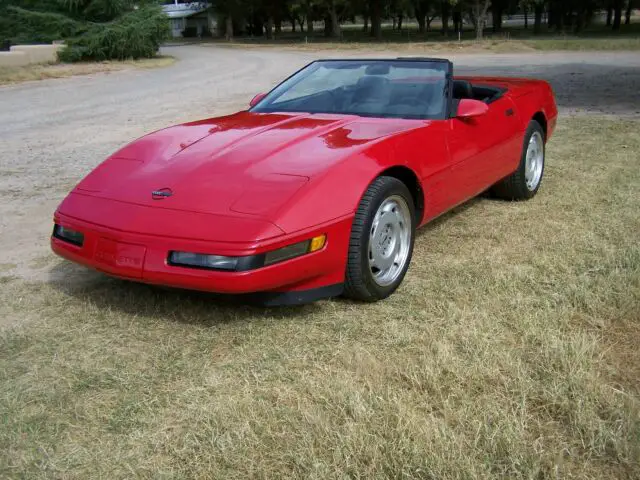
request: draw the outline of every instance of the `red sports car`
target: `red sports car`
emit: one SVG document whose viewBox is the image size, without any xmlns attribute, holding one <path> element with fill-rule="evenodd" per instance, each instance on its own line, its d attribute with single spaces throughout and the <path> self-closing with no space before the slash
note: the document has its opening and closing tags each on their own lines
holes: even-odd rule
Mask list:
<svg viewBox="0 0 640 480">
<path fill-rule="evenodd" d="M 139 282 L 222 293 L 250 294 L 266 304 L 302 303 L 340 295 L 363 301 L 377 301 L 390 295 L 401 283 L 410 264 L 416 228 L 489 188 L 495 195 L 512 200 L 530 199 L 537 193 L 543 175 L 546 143 L 555 129 L 557 110 L 551 87 L 544 81 L 512 78 L 454 77 L 452 62 L 442 59 L 402 58 L 394 59 L 339 59 L 314 61 L 265 94 L 254 97 L 247 111 L 175 126 L 146 135 L 111 155 L 76 186 L 55 212 L 51 246 L 57 254 L 110 275 Z"/>
</svg>

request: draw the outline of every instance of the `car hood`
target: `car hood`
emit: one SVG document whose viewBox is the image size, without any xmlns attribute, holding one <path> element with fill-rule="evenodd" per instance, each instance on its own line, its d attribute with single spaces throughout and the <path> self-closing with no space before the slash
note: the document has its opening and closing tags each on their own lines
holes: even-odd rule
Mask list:
<svg viewBox="0 0 640 480">
<path fill-rule="evenodd" d="M 242 112 L 233 115 L 176 126 L 147 135 L 118 151 L 95 169 L 77 187 L 78 193 L 153 207 L 223 215 L 256 215 L 273 221 L 279 208 L 334 164 L 386 137 L 424 126 L 424 121 L 394 119 L 376 119 L 342 115 L 254 113 Z"/>
</svg>

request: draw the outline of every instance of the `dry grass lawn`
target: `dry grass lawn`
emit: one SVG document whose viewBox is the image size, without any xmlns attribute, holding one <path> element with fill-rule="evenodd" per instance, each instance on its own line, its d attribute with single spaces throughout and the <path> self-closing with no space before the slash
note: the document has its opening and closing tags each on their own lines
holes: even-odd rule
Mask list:
<svg viewBox="0 0 640 480">
<path fill-rule="evenodd" d="M 0 315 L 21 320 L 0 335 L 0 477 L 31 478 L 253 478 L 594 479 L 640 479 L 640 122 L 594 117 L 561 118 L 558 134 L 549 145 L 547 170 L 541 191 L 533 201 L 514 204 L 480 197 L 420 231 L 410 272 L 402 288 L 387 301 L 367 305 L 337 299 L 297 308 L 264 309 L 225 304 L 204 295 L 156 289 L 91 274 L 77 277 L 83 270 L 57 259 L 51 269 L 68 275 L 66 282 L 31 283 L 1 274 Z"/>
<path fill-rule="evenodd" d="M 302 41 L 271 42 L 242 40 L 231 42 L 212 42 L 217 46 L 221 45 L 239 48 L 273 48 L 304 51 L 330 50 L 335 51 L 346 51 L 387 52 L 401 45 L 403 52 L 426 55 L 431 52 L 486 53 L 531 52 L 540 51 L 633 51 L 640 50 L 640 37 L 600 38 L 550 37 L 533 40 L 527 40 L 499 38 L 489 39 L 480 42 L 473 40 L 453 41 L 420 41 L 417 37 L 414 41 L 396 42 L 380 42 L 376 43 L 355 41 L 343 42 L 320 41 L 306 43 Z"/>
<path fill-rule="evenodd" d="M 375 41 L 359 32 L 346 37 L 341 41 L 335 41 L 321 37 L 311 37 L 306 42 L 304 36 L 284 36 L 280 39 L 270 41 L 259 38 L 239 38 L 232 42 L 217 40 L 206 44 L 221 45 L 246 48 L 250 47 L 257 48 L 261 47 L 308 51 L 324 50 L 345 51 L 387 52 L 401 46 L 404 52 L 416 54 L 427 55 L 433 52 L 486 53 L 530 52 L 545 51 L 640 51 L 640 29 L 637 35 L 610 36 L 598 35 L 590 37 L 580 37 L 569 35 L 550 35 L 538 37 L 521 37 L 517 35 L 511 37 L 509 32 L 502 34 L 488 35 L 482 42 L 470 37 L 468 31 L 460 42 L 452 36 L 450 40 L 446 40 L 441 37 L 430 37 L 426 39 L 416 32 L 410 32 L 408 36 L 401 36 L 394 32 L 394 36 L 386 37 L 381 41 Z"/>
<path fill-rule="evenodd" d="M 60 78 L 78 75 L 86 75 L 104 72 L 108 72 L 138 68 L 156 68 L 168 66 L 174 63 L 175 59 L 169 56 L 160 56 L 155 58 L 135 60 L 94 62 L 88 63 L 65 63 L 51 64 L 31 65 L 23 67 L 0 67 L 0 85 L 19 83 L 27 81 L 41 80 L 52 78 Z"/>
</svg>

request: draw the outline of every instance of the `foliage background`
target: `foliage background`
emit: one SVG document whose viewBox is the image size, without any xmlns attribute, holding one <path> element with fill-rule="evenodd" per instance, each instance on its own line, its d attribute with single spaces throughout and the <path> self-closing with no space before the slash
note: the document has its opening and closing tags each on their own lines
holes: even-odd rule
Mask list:
<svg viewBox="0 0 640 480">
<path fill-rule="evenodd" d="M 155 56 L 162 41 L 167 38 L 169 31 L 168 19 L 158 4 L 134 2 L 127 0 L 12 0 L 11 5 L 7 0 L 0 2 L 0 39 L 9 40 L 12 44 L 29 43 L 47 43 L 63 39 L 68 46 L 59 53 L 60 60 L 69 62 L 91 60 L 129 59 L 148 58 Z"/>
</svg>

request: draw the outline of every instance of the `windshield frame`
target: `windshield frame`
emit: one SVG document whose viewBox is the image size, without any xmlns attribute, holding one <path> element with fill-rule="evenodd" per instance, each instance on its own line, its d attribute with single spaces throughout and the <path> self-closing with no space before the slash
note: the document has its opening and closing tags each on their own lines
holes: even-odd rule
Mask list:
<svg viewBox="0 0 640 480">
<path fill-rule="evenodd" d="M 452 108 L 452 99 L 453 65 L 450 60 L 441 58 L 415 57 L 397 57 L 395 58 L 336 58 L 318 59 L 307 64 L 290 75 L 267 92 L 261 100 L 256 104 L 248 109 L 249 112 L 266 114 L 271 113 L 301 113 L 318 114 L 341 115 L 351 115 L 364 117 L 383 118 L 435 120 L 443 120 L 451 118 Z M 278 110 L 261 110 L 263 108 L 274 92 L 297 75 L 316 64 L 323 62 L 349 62 L 360 63 L 383 62 L 402 62 L 441 63 L 446 65 L 445 74 L 445 85 L 444 89 L 445 105 L 442 115 L 434 116 L 425 115 L 418 118 L 415 116 L 407 116 L 392 114 L 369 114 L 325 111 L 327 112 L 309 112 Z"/>
</svg>

